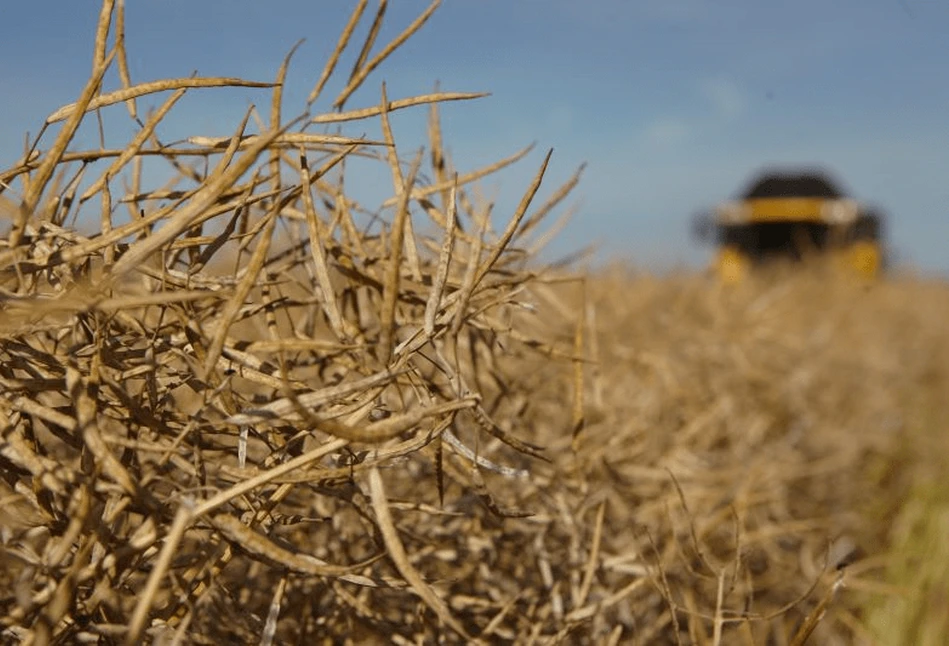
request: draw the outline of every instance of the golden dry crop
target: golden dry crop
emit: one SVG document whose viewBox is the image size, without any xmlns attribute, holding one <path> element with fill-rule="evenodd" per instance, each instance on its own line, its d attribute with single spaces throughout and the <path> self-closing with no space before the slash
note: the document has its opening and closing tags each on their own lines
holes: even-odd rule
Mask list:
<svg viewBox="0 0 949 646">
<path fill-rule="evenodd" d="M 421 27 L 437 2 L 389 44 L 378 46 L 370 28 L 356 69 L 327 113 L 312 113 L 359 23 L 378 21 L 360 1 L 299 116 L 286 120 L 282 94 L 289 56 L 272 82 L 193 77 L 133 84 L 126 69 L 121 2 L 104 1 L 94 48 L 94 69 L 78 101 L 53 113 L 25 157 L 0 175 L 6 232 L 0 243 L 0 564 L 0 612 L 4 641 L 23 643 L 632 643 L 762 644 L 937 643 L 948 627 L 944 616 L 949 498 L 944 484 L 949 384 L 949 287 L 899 276 L 873 285 L 851 284 L 811 271 L 756 279 L 727 289 L 701 276 L 650 277 L 619 266 L 585 275 L 538 261 L 546 216 L 559 210 L 581 174 L 553 190 L 542 186 L 548 153 L 514 214 L 493 214 L 471 186 L 524 157 L 528 149 L 485 169 L 457 170 L 443 151 L 437 105 L 482 95 L 448 92 L 380 100 L 379 105 L 350 109 L 348 100 L 385 57 Z M 231 138 L 163 142 L 161 121 L 185 93 L 237 85 L 272 93 L 268 115 L 250 110 Z M 356 156 L 388 167 L 394 193 L 381 212 L 367 214 L 342 181 Z M 86 119 L 120 119 L 123 106 L 140 128 L 123 149 L 76 149 L 73 136 Z M 390 111 L 429 109 L 428 154 L 406 154 L 389 127 Z M 174 182 L 154 188 L 142 168 L 156 159 L 175 170 Z M 382 123 L 379 142 L 353 135 L 368 118 Z M 118 67 L 121 87 L 107 91 L 99 83 L 110 64 Z M 137 101 L 160 94 L 162 105 L 141 119 Z M 91 233 L 88 212 L 100 214 Z"/>
</svg>

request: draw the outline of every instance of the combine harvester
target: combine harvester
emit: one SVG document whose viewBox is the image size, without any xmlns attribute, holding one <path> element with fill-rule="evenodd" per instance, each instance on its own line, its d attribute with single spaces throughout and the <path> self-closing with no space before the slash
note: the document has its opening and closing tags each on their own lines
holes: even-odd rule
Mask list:
<svg viewBox="0 0 949 646">
<path fill-rule="evenodd" d="M 844 195 L 835 182 L 823 171 L 793 172 L 768 171 L 761 174 L 738 199 L 718 205 L 713 214 L 700 217 L 696 223 L 696 234 L 703 242 L 714 242 L 717 248 L 713 269 L 724 282 L 738 282 L 754 268 L 777 262 L 796 262 L 812 258 L 829 258 L 843 271 L 869 278 L 876 277 L 884 267 L 886 259 L 883 241 L 883 218 L 872 209 Z"/>
</svg>

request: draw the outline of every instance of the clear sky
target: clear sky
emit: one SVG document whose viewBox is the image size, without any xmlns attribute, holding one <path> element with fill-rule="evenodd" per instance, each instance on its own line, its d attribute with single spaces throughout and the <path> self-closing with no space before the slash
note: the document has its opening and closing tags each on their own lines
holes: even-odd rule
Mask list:
<svg viewBox="0 0 949 646">
<path fill-rule="evenodd" d="M 589 164 L 575 196 L 582 208 L 553 247 L 561 254 L 590 243 L 600 243 L 602 257 L 624 257 L 639 265 L 663 268 L 704 262 L 704 252 L 689 240 L 691 214 L 736 194 L 761 166 L 818 164 L 831 170 L 855 197 L 878 205 L 887 213 L 897 258 L 929 272 L 949 273 L 949 3 L 944 0 L 796 0 L 787 3 L 740 0 L 446 0 L 426 27 L 348 103 L 348 108 L 376 104 L 383 78 L 391 99 L 426 92 L 439 80 L 444 90 L 492 92 L 492 96 L 467 104 L 442 106 L 446 142 L 458 169 L 469 170 L 537 141 L 537 149 L 520 165 L 485 183 L 486 193 L 498 196 L 497 213 L 509 213 L 547 148 L 554 147 L 550 190 L 584 162 Z M 271 80 L 286 53 L 298 39 L 306 38 L 291 67 L 285 114 L 299 112 L 355 2 L 336 0 L 128 0 L 127 35 L 132 82 L 199 73 Z M 24 131 L 35 132 L 49 112 L 75 99 L 88 75 L 98 3 L 93 0 L 36 0 L 7 3 L 0 26 L 0 165 L 7 166 L 21 153 Z M 192 91 L 175 109 L 168 127 L 183 135 L 229 135 L 251 102 L 266 108 L 269 91 Z M 428 4 L 418 0 L 391 0 L 380 44 L 388 41 Z M 424 112 L 396 121 L 396 139 L 406 154 L 424 143 Z M 113 113 L 122 142 L 134 132 L 131 121 Z M 317 108 L 326 109 L 335 92 L 329 91 Z M 368 21 L 356 36 L 357 50 Z"/>
</svg>

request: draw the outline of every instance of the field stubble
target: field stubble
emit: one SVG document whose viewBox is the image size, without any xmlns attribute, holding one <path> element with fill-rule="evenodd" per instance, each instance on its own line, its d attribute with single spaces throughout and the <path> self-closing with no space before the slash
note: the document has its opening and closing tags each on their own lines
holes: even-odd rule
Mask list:
<svg viewBox="0 0 949 646">
<path fill-rule="evenodd" d="M 892 635 L 937 639 L 942 626 L 926 612 L 944 595 L 946 551 L 934 549 L 948 505 L 938 477 L 945 465 L 949 349 L 943 327 L 949 311 L 946 285 L 896 277 L 870 286 L 830 280 L 816 270 L 725 288 L 696 275 L 654 278 L 617 267 L 585 276 L 535 260 L 552 231 L 540 227 L 563 203 L 581 172 L 534 207 L 550 154 L 502 230 L 470 186 L 524 156 L 526 150 L 485 169 L 457 173 L 442 146 L 437 104 L 479 95 L 443 92 L 391 101 L 347 110 L 348 99 L 395 47 L 424 24 L 428 12 L 373 56 L 377 30 L 370 27 L 352 72 L 327 112 L 311 114 L 366 13 L 360 2 L 298 119 L 282 120 L 284 64 L 273 83 L 195 77 L 132 85 L 121 34 L 123 4 L 105 1 L 96 42 L 93 74 L 78 101 L 53 113 L 29 153 L 0 176 L 10 226 L 0 245 L 0 464 L 2 468 L 0 607 L 5 638 L 26 643 L 313 643 L 515 641 L 521 643 L 804 643 L 894 643 Z M 250 113 L 232 138 L 161 142 L 160 120 L 188 90 L 236 85 L 271 89 L 270 115 Z M 394 195 L 378 212 L 367 212 L 344 188 L 348 158 L 374 159 L 391 170 Z M 124 149 L 74 150 L 72 137 L 90 114 L 114 118 L 124 105 L 141 130 Z M 428 155 L 402 156 L 392 133 L 388 113 L 421 105 L 430 109 Z M 169 187 L 143 187 L 142 160 L 162 160 L 179 175 Z M 368 118 L 381 122 L 379 141 L 341 134 Z M 140 120 L 136 100 L 169 91 L 163 106 Z M 102 213 L 92 234 L 75 224 L 80 204 Z M 114 62 L 121 88 L 104 94 L 99 80 Z M 921 569 L 921 548 L 940 561 Z"/>
</svg>

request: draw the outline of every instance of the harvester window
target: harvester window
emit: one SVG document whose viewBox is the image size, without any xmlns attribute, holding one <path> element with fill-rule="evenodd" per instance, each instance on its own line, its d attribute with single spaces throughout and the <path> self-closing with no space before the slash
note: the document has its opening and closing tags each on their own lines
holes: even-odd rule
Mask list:
<svg viewBox="0 0 949 646">
<path fill-rule="evenodd" d="M 813 175 L 799 175 L 797 176 L 772 176 L 763 178 L 754 184 L 745 194 L 745 199 L 772 198 L 803 197 L 839 198 L 843 197 L 839 190 L 825 178 Z"/>
</svg>

